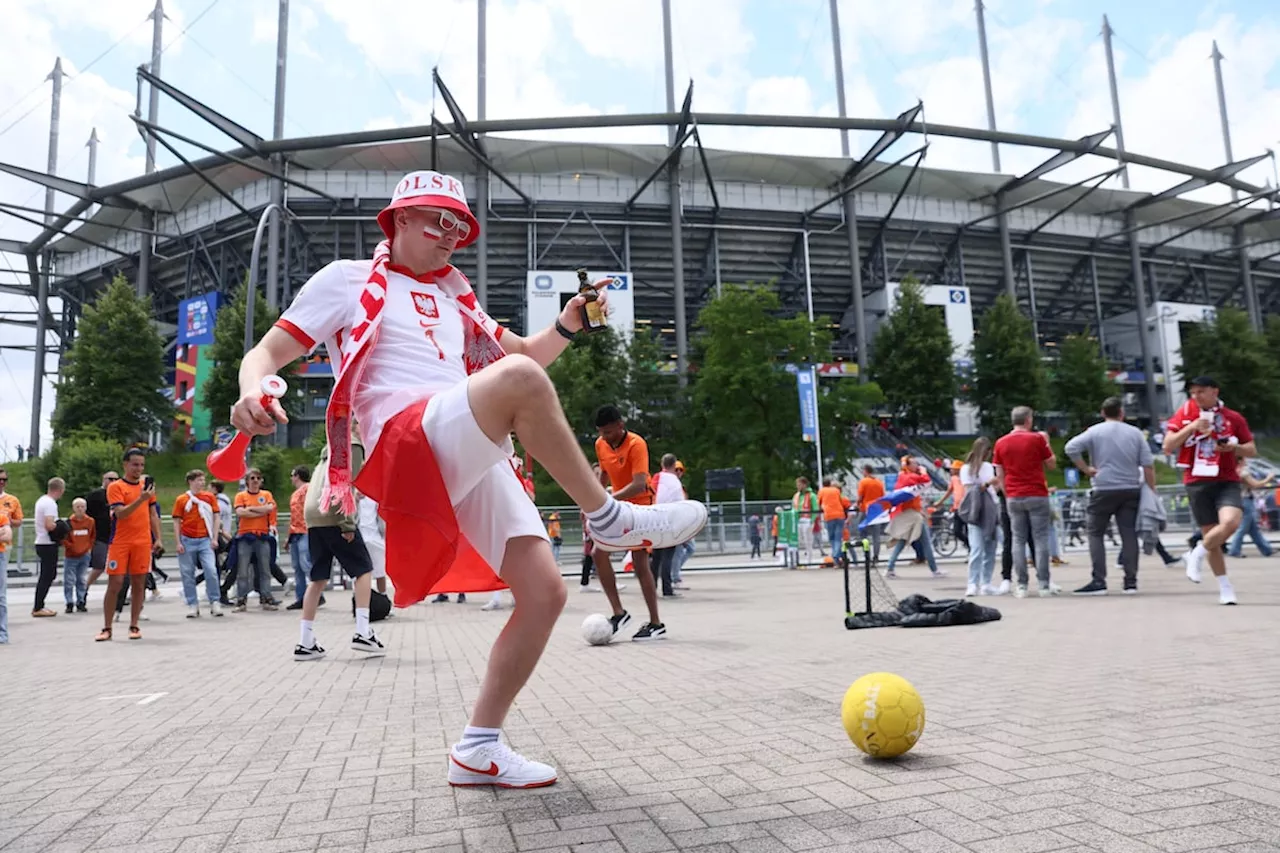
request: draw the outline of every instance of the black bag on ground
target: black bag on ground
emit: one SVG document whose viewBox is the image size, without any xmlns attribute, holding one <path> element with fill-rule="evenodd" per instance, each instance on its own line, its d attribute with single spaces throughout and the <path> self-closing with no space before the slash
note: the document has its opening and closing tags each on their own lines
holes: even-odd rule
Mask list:
<svg viewBox="0 0 1280 853">
<path fill-rule="evenodd" d="M 376 589 L 371 591 L 370 606 L 370 623 L 384 620 L 390 616 L 392 608 L 392 604 L 390 598 L 383 593 L 378 592 Z M 356 606 L 353 595 L 352 602 L 352 613 L 354 618 Z"/>
</svg>

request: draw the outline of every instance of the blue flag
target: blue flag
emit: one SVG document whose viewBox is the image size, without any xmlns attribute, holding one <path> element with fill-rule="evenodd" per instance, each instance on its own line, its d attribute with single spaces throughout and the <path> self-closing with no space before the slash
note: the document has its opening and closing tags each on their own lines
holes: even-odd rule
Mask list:
<svg viewBox="0 0 1280 853">
<path fill-rule="evenodd" d="M 805 442 L 817 442 L 817 406 L 815 372 L 811 366 L 799 368 L 796 375 L 802 427 L 802 437 Z"/>
<path fill-rule="evenodd" d="M 874 525 L 888 524 L 891 517 L 891 511 L 896 507 L 920 496 L 922 489 L 918 486 L 912 486 L 895 490 L 877 499 L 870 504 L 858 526 L 859 531 L 863 531 L 868 527 Z"/>
</svg>

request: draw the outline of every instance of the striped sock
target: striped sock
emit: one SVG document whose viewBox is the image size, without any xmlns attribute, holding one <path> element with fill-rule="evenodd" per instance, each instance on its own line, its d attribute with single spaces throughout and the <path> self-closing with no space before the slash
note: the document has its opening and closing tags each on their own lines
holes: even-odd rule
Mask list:
<svg viewBox="0 0 1280 853">
<path fill-rule="evenodd" d="M 479 727 L 468 725 L 465 729 L 456 747 L 461 751 L 467 751 L 488 743 L 495 743 L 499 740 L 500 728 Z"/>
<path fill-rule="evenodd" d="M 604 506 L 594 512 L 586 515 L 592 532 L 606 537 L 620 534 L 625 522 L 622 504 L 609 495 Z"/>
</svg>

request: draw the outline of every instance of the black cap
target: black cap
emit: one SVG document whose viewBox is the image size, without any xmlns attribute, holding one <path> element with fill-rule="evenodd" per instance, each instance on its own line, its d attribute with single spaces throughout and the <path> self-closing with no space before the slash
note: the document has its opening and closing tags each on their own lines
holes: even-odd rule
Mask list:
<svg viewBox="0 0 1280 853">
<path fill-rule="evenodd" d="M 1214 379 L 1208 376 L 1202 375 L 1190 380 L 1187 385 L 1188 388 L 1198 387 L 1220 389 L 1220 387 Z"/>
</svg>

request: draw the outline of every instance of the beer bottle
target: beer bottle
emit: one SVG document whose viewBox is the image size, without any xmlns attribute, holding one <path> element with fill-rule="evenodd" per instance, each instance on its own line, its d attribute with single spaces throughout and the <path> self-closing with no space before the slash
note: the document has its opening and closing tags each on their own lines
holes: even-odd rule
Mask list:
<svg viewBox="0 0 1280 853">
<path fill-rule="evenodd" d="M 583 331 L 588 333 L 601 331 L 607 327 L 607 322 L 605 314 L 598 301 L 598 294 L 588 277 L 588 271 L 584 269 L 578 269 L 577 273 L 579 280 L 579 294 L 585 298 L 585 302 L 581 309 Z"/>
</svg>

